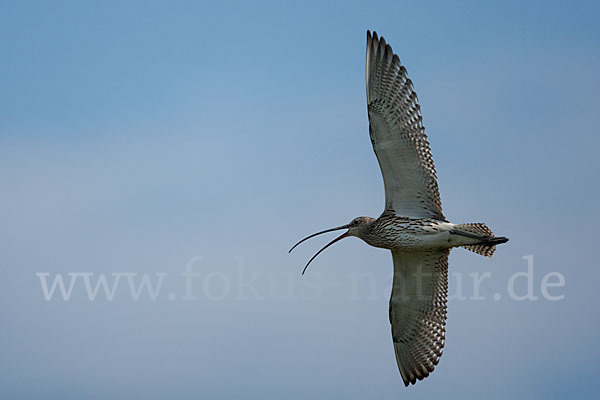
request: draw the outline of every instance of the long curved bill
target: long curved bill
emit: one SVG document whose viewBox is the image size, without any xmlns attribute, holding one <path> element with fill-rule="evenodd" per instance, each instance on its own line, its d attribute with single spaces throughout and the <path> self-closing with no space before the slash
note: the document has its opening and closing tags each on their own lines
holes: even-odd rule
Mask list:
<svg viewBox="0 0 600 400">
<path fill-rule="evenodd" d="M 290 253 L 300 244 L 309 239 L 322 234 L 338 230 L 344 229 L 348 229 L 350 225 L 344 225 L 338 227 L 329 229 L 312 234 L 304 238 L 298 242 L 290 249 L 288 253 Z"/>
<path fill-rule="evenodd" d="M 349 236 L 347 232 L 346 232 L 330 242 L 317 252 L 308 262 L 304 268 L 302 272 L 302 276 L 303 275 L 310 264 L 318 255 L 330 246 L 342 239 Z"/>
<path fill-rule="evenodd" d="M 342 239 L 349 236 L 348 231 L 330 242 L 318 251 L 308 262 L 304 268 L 302 274 L 303 275 L 310 264 L 319 254 L 332 245 Z M 338 230 L 344 229 L 348 229 L 350 225 L 344 225 L 339 227 L 329 229 L 319 232 L 313 234 L 308 236 L 301 240 L 292 247 L 289 251 L 290 253 L 294 249 L 300 244 L 309 239 L 322 234 Z"/>
</svg>

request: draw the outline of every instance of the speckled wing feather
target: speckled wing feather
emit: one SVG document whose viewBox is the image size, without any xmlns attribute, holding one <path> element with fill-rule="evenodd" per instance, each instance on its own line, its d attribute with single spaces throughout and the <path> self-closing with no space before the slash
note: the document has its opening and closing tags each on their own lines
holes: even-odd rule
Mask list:
<svg viewBox="0 0 600 400">
<path fill-rule="evenodd" d="M 434 164 L 422 119 L 416 93 L 404 67 L 397 56 L 383 38 L 378 38 L 377 33 L 367 31 L 366 79 L 368 111 L 370 126 L 370 136 L 384 179 L 386 199 L 386 210 L 393 210 L 398 215 L 403 216 L 444 220 Z"/>
<path fill-rule="evenodd" d="M 432 372 L 439 361 L 444 346 L 448 280 L 448 261 L 449 249 L 422 252 L 403 252 L 392 250 L 392 254 L 394 265 L 394 278 L 389 313 L 392 332 L 392 337 L 398 366 L 405 385 L 414 384 L 419 380 L 426 378 Z"/>
</svg>

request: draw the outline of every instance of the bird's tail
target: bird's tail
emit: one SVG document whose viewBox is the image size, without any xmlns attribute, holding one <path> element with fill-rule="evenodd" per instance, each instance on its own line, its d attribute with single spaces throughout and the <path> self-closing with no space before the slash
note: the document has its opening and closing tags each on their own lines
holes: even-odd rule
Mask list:
<svg viewBox="0 0 600 400">
<path fill-rule="evenodd" d="M 506 243 L 509 239 L 505 237 L 495 237 L 490 228 L 483 223 L 471 223 L 467 224 L 459 224 L 455 226 L 455 233 L 461 234 L 475 239 L 479 239 L 481 243 L 477 243 L 470 245 L 462 245 L 466 249 L 487 257 L 492 257 L 495 251 L 495 246 L 499 244 Z"/>
</svg>

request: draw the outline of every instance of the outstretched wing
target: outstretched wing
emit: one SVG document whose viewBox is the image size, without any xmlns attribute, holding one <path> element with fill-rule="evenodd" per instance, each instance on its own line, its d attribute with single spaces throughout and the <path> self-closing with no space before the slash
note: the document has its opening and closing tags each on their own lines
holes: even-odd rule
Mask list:
<svg viewBox="0 0 600 400">
<path fill-rule="evenodd" d="M 383 38 L 378 38 L 377 33 L 367 32 L 366 79 L 368 111 L 370 126 L 370 136 L 384 179 L 386 199 L 386 210 L 393 210 L 397 215 L 421 218 L 432 218 L 444 220 L 434 164 L 422 119 L 416 93 L 404 67 L 397 56 Z"/>
<path fill-rule="evenodd" d="M 449 249 L 421 252 L 403 252 L 392 250 L 392 254 L 394 266 L 394 278 L 389 313 L 394 347 L 398 366 L 405 385 L 414 384 L 419 380 L 426 378 L 432 372 L 439 361 L 444 346 L 448 279 L 448 261 Z"/>
</svg>

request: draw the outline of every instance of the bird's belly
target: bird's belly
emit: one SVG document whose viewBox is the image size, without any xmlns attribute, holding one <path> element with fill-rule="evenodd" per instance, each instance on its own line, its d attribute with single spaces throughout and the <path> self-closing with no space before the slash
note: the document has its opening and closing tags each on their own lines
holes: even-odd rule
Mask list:
<svg viewBox="0 0 600 400">
<path fill-rule="evenodd" d="M 398 235 L 393 244 L 393 249 L 406 250 L 416 250 L 453 247 L 452 236 L 449 232 L 426 232 L 422 233 L 407 233 Z"/>
<path fill-rule="evenodd" d="M 396 229 L 392 228 L 380 236 L 386 239 L 380 240 L 376 243 L 368 243 L 374 246 L 379 247 L 396 250 L 409 251 L 417 251 L 431 249 L 449 248 L 459 245 L 456 235 L 451 234 L 452 224 L 447 223 L 421 227 L 419 229 Z"/>
</svg>

